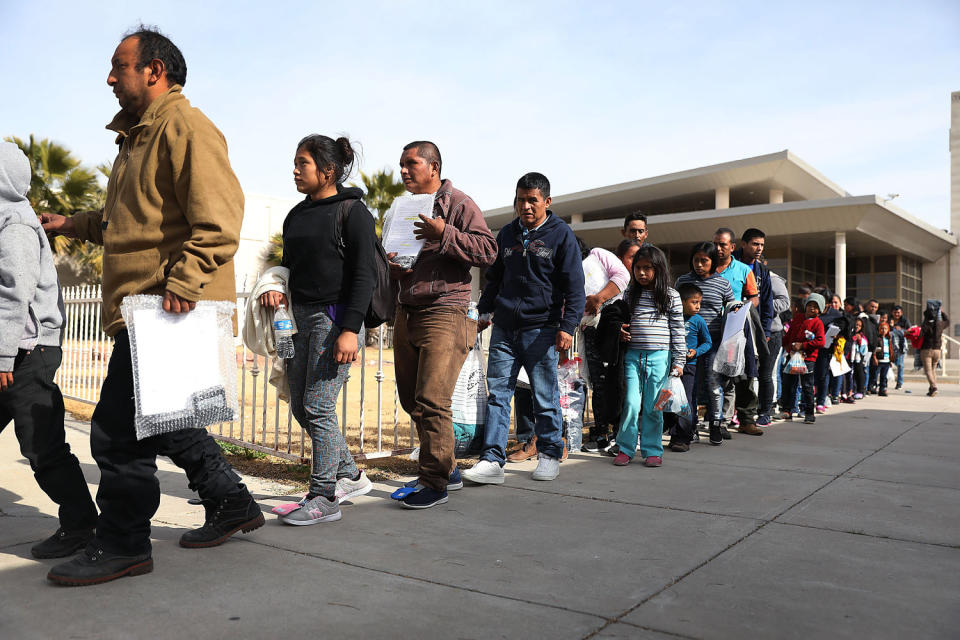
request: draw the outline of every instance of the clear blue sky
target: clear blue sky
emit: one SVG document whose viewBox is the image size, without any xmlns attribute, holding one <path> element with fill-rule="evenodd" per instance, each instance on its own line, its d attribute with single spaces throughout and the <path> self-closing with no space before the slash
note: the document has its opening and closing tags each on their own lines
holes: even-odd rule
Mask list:
<svg viewBox="0 0 960 640">
<path fill-rule="evenodd" d="M 113 137 L 102 128 L 119 108 L 105 82 L 110 58 L 122 32 L 141 21 L 159 26 L 184 51 L 189 71 L 184 93 L 220 127 L 228 140 L 233 165 L 246 192 L 297 198 L 290 174 L 295 142 L 308 132 L 345 133 L 362 144 L 365 171 L 396 165 L 402 145 L 415 138 L 433 139 L 444 153 L 444 174 L 485 208 L 509 205 L 517 176 L 532 169 L 546 174 L 560 194 L 789 148 L 854 195 L 900 193 L 899 206 L 941 228 L 949 226 L 949 92 L 960 89 L 960 3 L 954 1 L 778 3 L 762 2 L 405 2 L 43 2 L 0 1 L 0 87 L 0 136 L 36 134 L 66 144 L 88 165 L 114 159 Z"/>
</svg>

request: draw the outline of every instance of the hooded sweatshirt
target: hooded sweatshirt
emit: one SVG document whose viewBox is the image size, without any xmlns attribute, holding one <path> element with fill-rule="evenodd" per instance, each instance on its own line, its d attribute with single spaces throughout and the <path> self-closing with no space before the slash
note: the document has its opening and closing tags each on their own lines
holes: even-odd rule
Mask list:
<svg viewBox="0 0 960 640">
<path fill-rule="evenodd" d="M 16 144 L 0 141 L 0 371 L 12 372 L 19 349 L 31 350 L 38 345 L 60 347 L 64 314 L 62 298 L 50 246 L 36 215 L 26 197 L 31 177 L 29 161 Z"/>
</svg>

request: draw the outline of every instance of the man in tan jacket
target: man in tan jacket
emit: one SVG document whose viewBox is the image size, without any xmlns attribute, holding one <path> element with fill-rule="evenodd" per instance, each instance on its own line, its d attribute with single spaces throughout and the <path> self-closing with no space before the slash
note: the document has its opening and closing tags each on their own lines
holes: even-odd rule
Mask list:
<svg viewBox="0 0 960 640">
<path fill-rule="evenodd" d="M 94 540 L 72 561 L 53 567 L 47 579 L 62 585 L 88 585 L 152 571 L 150 520 L 159 505 L 160 489 L 155 475 L 157 454 L 167 455 L 186 470 L 192 488 L 198 491 L 208 510 L 205 526 L 184 534 L 179 544 L 193 548 L 219 545 L 235 532 L 252 530 L 265 522 L 260 510 L 205 429 L 191 429 L 137 441 L 134 426 L 133 375 L 127 330 L 119 309 L 124 296 L 140 294 L 163 295 L 163 309 L 173 313 L 189 313 L 200 299 L 235 301 L 233 257 L 238 245 L 243 209 L 243 193 L 230 167 L 224 135 L 180 93 L 186 78 L 186 65 L 178 48 L 157 31 L 143 27 L 124 38 L 115 51 L 108 81 L 122 108 L 107 128 L 116 132 L 119 151 L 109 179 L 104 210 L 68 216 L 42 215 L 45 230 L 103 245 L 103 325 L 116 342 L 91 426 L 91 450 L 102 474 L 96 500 L 101 510 Z"/>
</svg>

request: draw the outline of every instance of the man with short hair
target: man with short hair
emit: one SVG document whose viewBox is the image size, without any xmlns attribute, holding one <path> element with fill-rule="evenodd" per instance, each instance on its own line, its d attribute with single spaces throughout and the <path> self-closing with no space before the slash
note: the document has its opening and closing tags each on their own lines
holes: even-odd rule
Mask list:
<svg viewBox="0 0 960 640">
<path fill-rule="evenodd" d="M 394 330 L 395 370 L 400 403 L 416 425 L 420 444 L 418 482 L 414 491 L 400 500 L 404 508 L 423 509 L 448 502 L 447 487 L 461 489 L 462 483 L 455 467 L 455 442 L 452 419 L 452 396 L 460 369 L 476 339 L 476 322 L 466 316 L 471 294 L 471 268 L 489 266 L 496 258 L 496 244 L 479 208 L 469 196 L 454 188 L 450 180 L 441 178 L 442 160 L 438 147 L 431 141 L 415 141 L 405 146 L 400 159 L 400 176 L 409 193 L 434 195 L 433 217 L 420 216 L 420 222 L 415 223 L 415 237 L 426 241 L 411 269 L 391 262 L 391 275 L 399 284 L 399 301 Z"/>
<path fill-rule="evenodd" d="M 625 216 L 623 226 L 621 233 L 624 238 L 631 240 L 635 240 L 643 244 L 648 239 L 647 218 L 644 214 L 639 211 L 635 211 Z"/>
<path fill-rule="evenodd" d="M 773 291 L 771 273 L 761 259 L 765 245 L 765 232 L 756 228 L 749 228 L 741 235 L 741 246 L 735 250 L 733 256 L 749 267 L 753 273 L 758 289 L 758 309 L 765 340 L 770 348 L 765 355 L 762 350 L 759 355 L 758 388 L 759 415 L 757 421 L 759 427 L 770 426 L 773 412 L 774 390 L 774 369 L 779 351 L 772 339 L 779 339 L 780 336 L 773 337 L 771 329 L 774 317 Z"/>
<path fill-rule="evenodd" d="M 897 369 L 896 380 L 896 389 L 901 389 L 903 385 L 904 362 L 907 345 L 905 332 L 912 326 L 905 316 L 901 305 L 893 305 L 890 316 L 891 324 L 891 331 L 898 341 L 897 355 L 894 363 Z"/>
<path fill-rule="evenodd" d="M 101 472 L 97 501 L 101 511 L 93 540 L 74 560 L 52 568 L 47 579 L 62 585 L 88 585 L 153 571 L 149 521 L 159 506 L 160 492 L 156 474 L 156 456 L 163 453 L 186 470 L 192 488 L 198 490 L 208 512 L 204 526 L 181 536 L 180 545 L 191 548 L 217 546 L 238 531 L 249 531 L 264 524 L 262 512 L 205 429 L 193 429 L 137 440 L 135 430 L 134 383 L 128 333 L 119 309 L 123 298 L 130 295 L 163 295 L 163 310 L 177 314 L 189 313 L 199 300 L 236 300 L 233 263 L 243 216 L 243 192 L 230 167 L 224 135 L 180 93 L 186 78 L 186 64 L 177 46 L 153 28 L 143 27 L 124 37 L 114 53 L 107 80 L 122 108 L 107 128 L 118 133 L 119 152 L 110 175 L 104 210 L 77 214 L 68 218 L 48 213 L 42 216 L 44 230 L 103 245 L 103 330 L 116 341 L 91 425 L 91 450 Z"/>
<path fill-rule="evenodd" d="M 879 304 L 878 300 L 871 298 L 865 306 L 864 311 L 868 318 L 864 323 L 864 330 L 867 336 L 868 342 L 868 348 L 871 354 L 877 348 L 879 337 Z M 877 391 L 877 381 L 879 365 L 874 363 L 871 357 L 869 361 L 867 389 L 868 394 L 875 394 Z"/>
<path fill-rule="evenodd" d="M 748 337 L 745 358 L 746 363 L 743 377 L 747 380 L 738 382 L 729 378 L 724 379 L 724 387 L 723 414 L 724 422 L 721 426 L 721 434 L 724 439 L 730 439 L 728 427 L 736 410 L 740 424 L 737 431 L 749 435 L 762 435 L 763 431 L 755 423 L 758 406 L 758 398 L 753 389 L 752 380 L 758 377 L 757 355 L 748 322 L 744 324 Z M 759 306 L 759 291 L 754 273 L 749 267 L 732 256 L 736 248 L 735 235 L 732 229 L 721 227 L 715 231 L 713 242 L 716 247 L 718 258 L 716 272 L 730 282 L 734 297 L 738 301 L 749 302 L 755 306 Z"/>
<path fill-rule="evenodd" d="M 543 174 L 526 173 L 517 183 L 514 202 L 517 218 L 501 230 L 497 238 L 498 254 L 495 262 L 485 274 L 486 284 L 477 309 L 482 314 L 481 329 L 489 324 L 491 313 L 493 326 L 488 357 L 487 380 L 489 391 L 487 420 L 484 433 L 484 447 L 477 465 L 462 475 L 470 481 L 483 484 L 502 484 L 512 399 L 521 365 L 528 373 L 533 397 L 538 465 L 532 476 L 533 480 L 550 481 L 557 477 L 563 447 L 559 389 L 557 376 L 558 352 L 568 350 L 585 308 L 584 276 L 579 245 L 570 227 L 550 211 L 550 183 Z"/>
</svg>

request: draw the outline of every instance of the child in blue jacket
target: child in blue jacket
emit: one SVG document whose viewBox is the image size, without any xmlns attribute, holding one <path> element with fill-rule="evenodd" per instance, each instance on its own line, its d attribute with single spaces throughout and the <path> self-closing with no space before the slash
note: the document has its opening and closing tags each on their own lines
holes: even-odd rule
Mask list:
<svg viewBox="0 0 960 640">
<path fill-rule="evenodd" d="M 710 333 L 705 320 L 699 313 L 703 292 L 697 285 L 688 282 L 679 285 L 677 290 L 681 298 L 685 325 L 687 356 L 681 378 L 691 412 L 685 415 L 664 412 L 664 425 L 670 434 L 669 450 L 676 452 L 687 452 L 696 433 L 698 420 L 696 391 L 697 387 L 697 359 L 711 350 L 712 344 Z"/>
</svg>

